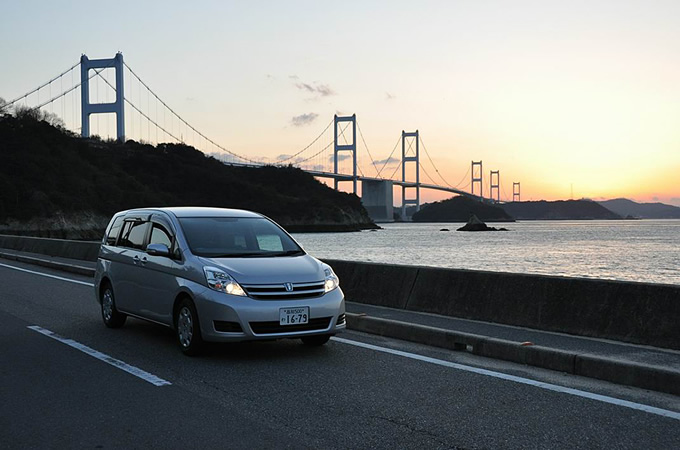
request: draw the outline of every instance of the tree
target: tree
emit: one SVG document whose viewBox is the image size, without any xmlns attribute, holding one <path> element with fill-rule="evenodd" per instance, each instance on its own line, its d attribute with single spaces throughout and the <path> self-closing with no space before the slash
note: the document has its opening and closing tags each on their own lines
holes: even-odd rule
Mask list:
<svg viewBox="0 0 680 450">
<path fill-rule="evenodd" d="M 7 102 L 1 97 L 0 98 L 0 115 L 7 114 L 9 113 L 9 106 Z"/>
</svg>

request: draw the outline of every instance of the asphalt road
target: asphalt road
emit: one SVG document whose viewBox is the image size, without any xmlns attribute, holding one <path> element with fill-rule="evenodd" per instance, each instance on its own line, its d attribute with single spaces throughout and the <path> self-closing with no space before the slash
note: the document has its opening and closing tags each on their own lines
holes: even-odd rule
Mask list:
<svg viewBox="0 0 680 450">
<path fill-rule="evenodd" d="M 203 357 L 185 358 L 176 346 L 171 330 L 132 318 L 118 331 L 105 328 L 88 278 L 15 262 L 0 261 L 0 448 L 6 448 L 516 448 L 680 448 L 680 397 L 427 347 L 348 331 L 322 348 L 308 348 L 293 340 L 211 346 Z M 114 358 L 171 384 L 158 386 L 105 361 Z M 82 284 L 11 269 L 7 265 L 86 283 Z M 72 346 L 34 330 L 34 325 L 55 333 Z M 83 351 L 82 345 L 99 353 L 100 360 Z"/>
</svg>

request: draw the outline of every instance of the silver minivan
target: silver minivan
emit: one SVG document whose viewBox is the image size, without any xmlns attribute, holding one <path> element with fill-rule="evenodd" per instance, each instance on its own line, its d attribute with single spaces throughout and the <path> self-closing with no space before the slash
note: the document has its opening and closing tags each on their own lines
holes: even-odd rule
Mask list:
<svg viewBox="0 0 680 450">
<path fill-rule="evenodd" d="M 192 355 L 198 353 L 204 341 L 222 342 L 287 338 L 299 338 L 307 345 L 323 345 L 334 335 L 345 328 L 345 303 L 338 279 L 330 266 L 307 254 L 285 230 L 263 215 L 243 210 L 195 207 L 129 209 L 115 214 L 107 227 L 98 258 L 95 277 L 95 291 L 105 326 L 113 328 L 122 327 L 128 315 L 165 325 L 175 330 L 179 346 L 185 354 Z"/>
</svg>

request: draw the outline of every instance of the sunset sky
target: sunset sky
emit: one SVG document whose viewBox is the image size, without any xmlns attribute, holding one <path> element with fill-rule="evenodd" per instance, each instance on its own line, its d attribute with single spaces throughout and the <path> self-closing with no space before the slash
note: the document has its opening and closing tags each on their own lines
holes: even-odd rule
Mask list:
<svg viewBox="0 0 680 450">
<path fill-rule="evenodd" d="M 483 160 L 486 192 L 489 170 L 500 170 L 504 196 L 512 194 L 512 181 L 522 182 L 522 200 L 571 198 L 622 198 L 680 204 L 680 1 L 574 1 L 479 1 L 431 2 L 371 1 L 201 2 L 6 2 L 2 4 L 0 96 L 6 100 L 20 95 L 74 64 L 83 52 L 91 58 L 107 58 L 122 50 L 127 63 L 169 104 L 206 135 L 239 154 L 273 157 L 298 151 L 320 133 L 336 113 L 356 114 L 370 151 L 376 159 L 386 158 L 403 130 L 418 130 L 442 176 L 454 186 L 465 176 L 472 160 Z M 424 193 L 424 200 L 441 199 L 444 194 Z"/>
</svg>

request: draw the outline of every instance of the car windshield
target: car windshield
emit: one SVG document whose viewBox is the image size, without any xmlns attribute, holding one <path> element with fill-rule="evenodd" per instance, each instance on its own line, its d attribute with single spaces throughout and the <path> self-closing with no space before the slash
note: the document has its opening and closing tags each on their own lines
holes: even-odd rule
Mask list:
<svg viewBox="0 0 680 450">
<path fill-rule="evenodd" d="M 180 223 L 189 246 L 194 255 L 208 257 L 252 257 L 295 256 L 305 254 L 303 250 L 282 230 L 268 219 L 258 218 L 200 217 L 202 218 L 179 218 Z"/>
</svg>

